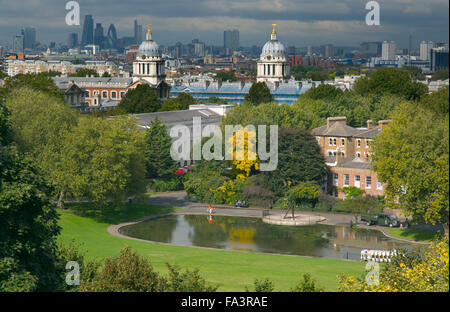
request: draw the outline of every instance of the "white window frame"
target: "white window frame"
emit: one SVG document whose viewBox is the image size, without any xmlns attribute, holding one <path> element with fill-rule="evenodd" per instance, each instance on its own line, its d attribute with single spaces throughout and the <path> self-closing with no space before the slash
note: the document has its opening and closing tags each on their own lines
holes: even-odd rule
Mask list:
<svg viewBox="0 0 450 312">
<path fill-rule="evenodd" d="M 341 138 L 341 146 L 345 146 L 345 139 L 343 138 Z"/>
<path fill-rule="evenodd" d="M 366 176 L 365 187 L 367 189 L 371 189 L 372 183 L 371 176 Z M 370 180 L 370 184 L 368 183 Z"/>
<path fill-rule="evenodd" d="M 344 178 L 343 185 L 344 187 L 348 187 L 349 185 L 350 179 L 350 175 L 348 174 L 344 174 Z"/>
<path fill-rule="evenodd" d="M 360 181 L 361 183 L 360 175 L 355 175 L 354 178 L 354 186 L 360 188 L 361 184 Z"/>
<path fill-rule="evenodd" d="M 357 147 L 360 148 L 361 146 L 361 139 L 357 139 Z"/>
<path fill-rule="evenodd" d="M 359 152 L 356 153 L 357 158 L 361 158 L 361 153 Z"/>
<path fill-rule="evenodd" d="M 378 181 L 377 182 L 377 188 L 375 189 L 379 190 L 383 190 L 383 186 L 382 182 Z"/>
<path fill-rule="evenodd" d="M 339 179 L 338 181 L 339 177 L 339 174 L 335 173 L 333 173 L 333 186 L 338 186 L 338 183 Z"/>
</svg>

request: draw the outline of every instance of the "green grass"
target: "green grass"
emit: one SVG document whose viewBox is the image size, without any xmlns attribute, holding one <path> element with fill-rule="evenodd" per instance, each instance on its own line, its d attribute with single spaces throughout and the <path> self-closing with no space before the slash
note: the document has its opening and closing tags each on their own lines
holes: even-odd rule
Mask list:
<svg viewBox="0 0 450 312">
<path fill-rule="evenodd" d="M 86 254 L 87 259 L 101 259 L 118 255 L 120 249 L 127 245 L 140 254 L 149 258 L 155 269 L 163 274 L 167 273 L 166 262 L 178 265 L 184 268 L 198 268 L 201 274 L 207 281 L 221 285 L 218 291 L 245 291 L 245 286 L 253 286 L 254 279 L 269 278 L 274 282 L 275 291 L 287 291 L 299 281 L 300 273 L 309 272 L 325 290 L 333 291 L 337 290 L 337 274 L 344 273 L 355 276 L 360 276 L 364 271 L 365 263 L 333 259 L 293 256 L 288 256 L 205 249 L 148 243 L 112 236 L 105 231 L 109 225 L 132 220 L 147 215 L 171 212 L 177 208 L 134 204 L 126 205 L 123 209 L 114 211 L 110 210 L 98 216 L 89 204 L 72 204 L 67 206 L 71 211 L 57 210 L 62 215 L 59 223 L 62 228 L 60 241 L 67 243 L 74 240 Z"/>
<path fill-rule="evenodd" d="M 389 233 L 393 235 L 398 237 L 412 240 L 417 241 L 431 242 L 436 235 L 440 235 L 438 231 L 426 230 L 403 229 L 390 228 L 386 228 Z"/>
</svg>

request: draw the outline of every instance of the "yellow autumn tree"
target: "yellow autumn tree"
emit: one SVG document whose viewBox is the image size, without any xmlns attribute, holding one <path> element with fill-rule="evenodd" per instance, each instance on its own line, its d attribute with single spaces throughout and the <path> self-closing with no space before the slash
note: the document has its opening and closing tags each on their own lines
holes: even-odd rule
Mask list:
<svg viewBox="0 0 450 312">
<path fill-rule="evenodd" d="M 341 275 L 339 278 L 339 291 L 345 291 L 368 292 L 449 292 L 449 237 L 447 233 L 443 239 L 434 241 L 428 246 L 423 254 L 418 257 L 402 257 L 392 263 L 388 263 L 384 269 L 379 273 L 379 283 L 373 283 L 371 285 L 361 278 L 357 279 L 352 276 L 347 276 Z"/>
<path fill-rule="evenodd" d="M 228 140 L 232 147 L 233 159 L 232 163 L 239 171 L 243 172 L 242 176 L 246 178 L 251 174 L 252 169 L 259 170 L 258 156 L 256 152 L 256 132 L 249 129 L 246 127 L 239 130 L 231 137 Z"/>
</svg>

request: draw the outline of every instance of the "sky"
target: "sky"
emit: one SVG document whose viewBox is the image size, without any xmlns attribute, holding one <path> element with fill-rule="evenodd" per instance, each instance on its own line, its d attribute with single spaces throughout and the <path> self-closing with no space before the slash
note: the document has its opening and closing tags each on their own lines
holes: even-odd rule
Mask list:
<svg viewBox="0 0 450 312">
<path fill-rule="evenodd" d="M 421 40 L 448 41 L 449 33 L 449 0 L 378 0 L 380 7 L 380 25 L 367 25 L 365 21 L 369 10 L 365 9 L 368 0 L 200 0 L 79 0 L 81 26 L 66 26 L 66 0 L 0 0 L 0 45 L 11 45 L 13 36 L 19 34 L 22 27 L 35 27 L 37 31 L 37 40 L 43 43 L 56 42 L 67 42 L 68 33 L 78 32 L 81 40 L 82 27 L 85 15 L 89 14 L 93 15 L 94 23 L 102 23 L 105 33 L 111 23 L 115 24 L 119 37 L 134 35 L 133 23 L 136 18 L 141 25 L 152 24 L 153 39 L 162 45 L 172 45 L 179 41 L 185 43 L 197 38 L 209 45 L 223 45 L 223 30 L 228 29 L 238 29 L 240 33 L 240 46 L 263 45 L 270 37 L 273 22 L 278 25 L 279 40 L 288 46 L 304 47 L 309 45 L 316 46 L 330 43 L 339 46 L 357 46 L 364 41 L 394 40 L 399 48 L 408 48 L 408 35 L 412 35 L 413 49 L 417 49 Z"/>
</svg>

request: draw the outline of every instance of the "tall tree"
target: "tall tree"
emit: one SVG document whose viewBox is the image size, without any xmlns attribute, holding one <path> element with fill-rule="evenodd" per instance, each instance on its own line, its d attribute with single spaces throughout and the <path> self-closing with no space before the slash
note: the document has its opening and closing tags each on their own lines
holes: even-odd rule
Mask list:
<svg viewBox="0 0 450 312">
<path fill-rule="evenodd" d="M 7 78 L 3 87 L 0 87 L 0 99 L 2 98 L 6 99 L 6 98 L 14 89 L 23 88 L 25 87 L 33 90 L 39 92 L 44 92 L 52 96 L 58 97 L 59 99 L 64 100 L 64 96 L 63 92 L 59 89 L 53 81 L 48 73 L 41 73 L 39 74 L 19 74 L 13 77 Z"/>
<path fill-rule="evenodd" d="M 78 113 L 74 110 L 70 109 L 67 104 L 58 98 L 50 95 L 27 88 L 21 88 L 19 89 L 13 89 L 11 93 L 8 97 L 6 103 L 11 112 L 10 121 L 15 140 L 20 152 L 27 153 L 34 159 L 35 163 L 45 177 L 55 182 L 59 191 L 63 189 L 65 173 L 61 166 L 65 156 L 61 151 L 66 143 L 66 138 L 76 124 L 78 117 Z"/>
<path fill-rule="evenodd" d="M 249 103 L 255 106 L 259 105 L 263 103 L 269 103 L 273 101 L 273 96 L 270 91 L 266 84 L 263 82 L 258 82 L 253 84 L 249 91 L 249 93 L 245 95 L 244 100 Z"/>
<path fill-rule="evenodd" d="M 143 84 L 138 86 L 134 89 L 129 90 L 122 99 L 118 106 L 119 109 L 123 109 L 127 113 L 135 114 L 144 113 L 148 113 L 157 112 L 161 107 L 161 102 L 158 98 L 156 93 L 148 84 Z"/>
<path fill-rule="evenodd" d="M 393 123 L 386 126 L 374 142 L 372 159 L 373 167 L 377 172 L 380 180 L 387 183 L 385 191 L 387 203 L 391 206 L 404 209 L 405 213 L 413 215 L 415 219 L 433 223 L 444 222 L 448 225 L 449 211 L 449 132 L 448 97 L 440 99 L 445 102 L 434 106 L 430 110 L 422 102 L 418 104 L 406 102 L 399 106 L 393 114 Z M 443 114 L 439 107 L 447 106 L 447 113 Z"/>
<path fill-rule="evenodd" d="M 109 119 L 100 119 L 87 116 L 80 119 L 78 124 L 67 137 L 63 152 L 65 156 L 62 165 L 66 190 L 67 193 L 79 199 L 83 198 L 101 204 L 111 201 L 119 204 L 128 197 L 141 194 L 145 191 L 145 169 L 144 146 L 144 134 L 136 128 L 136 119 L 120 116 Z"/>
<path fill-rule="evenodd" d="M 11 130 L 6 130 L 6 109 L 0 104 L 0 291 L 52 291 L 59 285 L 60 270 L 58 270 L 55 238 L 60 231 L 57 221 L 58 217 L 51 199 L 53 192 L 51 185 L 41 176 L 29 158 L 25 158 L 19 154 L 14 146 L 7 145 L 10 140 L 6 140 L 6 133 Z"/>
<path fill-rule="evenodd" d="M 150 126 L 146 131 L 145 138 L 146 143 L 145 152 L 147 171 L 147 176 L 151 178 L 165 178 L 177 170 L 177 162 L 171 158 L 170 150 L 172 145 L 172 140 L 167 131 L 165 124 L 161 122 L 157 117 L 152 122 Z"/>
<path fill-rule="evenodd" d="M 94 69 L 82 68 L 75 73 L 69 76 L 74 77 L 91 77 L 91 76 L 95 77 L 99 77 L 99 76 L 98 72 Z"/>
</svg>

